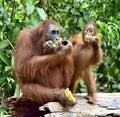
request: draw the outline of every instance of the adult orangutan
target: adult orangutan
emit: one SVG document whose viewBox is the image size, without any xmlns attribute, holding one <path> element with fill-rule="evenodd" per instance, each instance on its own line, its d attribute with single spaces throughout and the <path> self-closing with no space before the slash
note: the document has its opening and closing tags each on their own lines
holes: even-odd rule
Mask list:
<svg viewBox="0 0 120 117">
<path fill-rule="evenodd" d="M 97 28 L 94 23 L 90 22 L 89 22 L 87 23 L 86 23 L 82 31 L 82 34 L 78 34 L 74 36 L 69 39 L 72 42 L 73 46 L 73 50 L 72 52 L 75 66 L 75 70 L 70 86 L 70 90 L 74 93 L 78 85 L 80 78 L 84 78 L 83 79 L 86 85 L 88 94 L 86 97 L 87 98 L 89 103 L 95 103 L 96 99 L 96 85 L 94 77 L 94 73 L 92 71 L 93 65 L 97 65 L 101 63 L 102 61 L 103 52 L 102 52 L 100 40 L 98 36 L 97 35 Z"/>
<path fill-rule="evenodd" d="M 65 98 L 64 93 L 65 89 L 69 87 L 73 73 L 74 69 L 73 60 L 71 54 L 72 46 L 71 42 L 67 41 L 62 41 L 59 46 L 54 46 L 55 42 L 60 38 L 60 30 L 56 22 L 55 22 L 51 20 L 44 20 L 44 21 L 40 23 L 40 25 L 34 28 L 30 29 L 26 29 L 20 32 L 18 38 L 14 55 L 15 63 L 15 70 L 17 74 L 20 87 L 22 91 L 23 95 L 34 102 L 36 102 L 42 105 L 48 102 L 54 101 L 58 101 L 59 102 L 64 106 L 69 105 L 73 105 L 73 103 Z"/>
</svg>

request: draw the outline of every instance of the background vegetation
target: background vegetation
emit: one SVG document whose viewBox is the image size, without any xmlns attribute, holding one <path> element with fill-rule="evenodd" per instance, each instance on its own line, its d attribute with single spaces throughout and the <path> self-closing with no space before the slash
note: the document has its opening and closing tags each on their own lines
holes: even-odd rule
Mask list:
<svg viewBox="0 0 120 117">
<path fill-rule="evenodd" d="M 1 101 L 0 108 L 0 115 L 7 114 L 7 110 L 2 108 L 2 103 L 5 98 L 15 95 L 16 83 L 16 78 L 14 73 L 12 69 L 11 60 L 13 53 L 15 48 L 16 38 L 21 29 L 35 27 L 41 21 L 45 19 L 53 19 L 60 24 L 62 32 L 62 36 L 66 39 L 75 34 L 80 32 L 83 26 L 86 21 L 93 21 L 97 24 L 99 33 L 102 39 L 102 47 L 104 51 L 104 56 L 103 60 L 104 62 L 99 68 L 95 68 L 94 71 L 96 72 L 98 88 L 98 91 L 109 92 L 116 92 L 120 91 L 120 8 L 120 4 L 119 0 L 9 0 L 11 1 L 5 0 L 0 0 L 0 103 Z M 85 87 L 82 81 L 78 87 L 78 92 L 85 92 Z"/>
</svg>

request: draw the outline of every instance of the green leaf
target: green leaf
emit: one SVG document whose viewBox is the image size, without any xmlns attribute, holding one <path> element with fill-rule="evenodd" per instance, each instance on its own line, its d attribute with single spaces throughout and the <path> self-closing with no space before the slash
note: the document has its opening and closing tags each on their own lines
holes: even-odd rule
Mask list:
<svg viewBox="0 0 120 117">
<path fill-rule="evenodd" d="M 118 89 L 120 89 L 120 83 L 118 86 Z"/>
<path fill-rule="evenodd" d="M 26 5 L 26 12 L 27 16 L 31 15 L 34 11 L 35 7 L 32 5 L 28 3 Z"/>
<path fill-rule="evenodd" d="M 74 15 L 78 15 L 81 14 L 77 11 L 76 10 L 74 7 L 72 10 L 71 8 L 71 13 Z"/>
<path fill-rule="evenodd" d="M 7 56 L 4 54 L 2 54 L 4 53 L 0 51 L 0 58 L 6 65 L 10 66 L 10 62 L 11 63 Z"/>
<path fill-rule="evenodd" d="M 11 70 L 11 66 L 6 66 L 5 69 L 5 71 L 7 71 Z"/>
<path fill-rule="evenodd" d="M 31 18 L 30 21 L 33 26 L 37 26 L 39 24 L 40 20 L 39 16 L 37 14 Z"/>
<path fill-rule="evenodd" d="M 37 8 L 37 11 L 41 19 L 44 20 L 48 17 L 47 16 L 45 12 L 42 8 Z"/>
<path fill-rule="evenodd" d="M 88 5 L 90 4 L 85 3 L 84 2 L 81 6 L 82 9 L 84 9 L 90 6 Z"/>
<path fill-rule="evenodd" d="M 78 23 L 78 27 L 80 27 L 82 29 L 84 25 L 84 22 L 83 18 L 79 18 Z"/>
<path fill-rule="evenodd" d="M 1 29 L 0 35 L 0 39 L 3 40 L 4 33 L 3 33 Z M 0 25 L 2 25 L 1 23 Z"/>
<path fill-rule="evenodd" d="M 2 40 L 4 41 L 0 41 L 0 49 L 2 49 L 8 46 L 9 44 L 7 40 Z"/>
<path fill-rule="evenodd" d="M 63 0 L 54 0 L 55 3 L 63 3 Z"/>
<path fill-rule="evenodd" d="M 15 27 L 12 32 L 12 42 L 16 42 L 16 38 L 18 35 L 20 31 L 20 28 L 19 27 Z"/>
<path fill-rule="evenodd" d="M 18 84 L 17 82 L 14 94 L 14 96 L 20 96 L 21 94 L 21 92 Z"/>
</svg>

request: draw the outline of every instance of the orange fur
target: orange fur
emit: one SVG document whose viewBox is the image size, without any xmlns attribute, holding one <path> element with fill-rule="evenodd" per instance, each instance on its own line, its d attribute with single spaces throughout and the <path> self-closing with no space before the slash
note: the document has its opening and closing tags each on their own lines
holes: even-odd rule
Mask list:
<svg viewBox="0 0 120 117">
<path fill-rule="evenodd" d="M 80 80 L 80 78 L 84 78 L 83 79 L 85 83 L 87 88 L 88 96 L 85 98 L 88 98 L 88 102 L 93 103 L 95 103 L 96 99 L 96 85 L 94 77 L 94 72 L 93 74 L 92 69 L 93 65 L 97 65 L 101 63 L 102 61 L 103 53 L 101 48 L 101 44 L 99 40 L 99 42 L 92 41 L 94 42 L 89 43 L 85 43 L 84 38 L 82 35 L 83 34 L 78 34 L 74 36 L 69 39 L 72 42 L 73 46 L 72 54 L 74 61 L 75 71 L 70 85 L 70 89 L 72 92 L 73 93 L 75 92 L 77 87 Z M 96 27 L 94 27 L 95 32 L 96 31 Z M 89 23 L 84 27 L 86 28 Z M 94 37 L 96 35 L 95 33 Z"/>
<path fill-rule="evenodd" d="M 41 105 L 51 101 L 58 101 L 62 103 L 63 100 L 54 98 L 54 93 L 57 92 L 58 94 L 62 94 L 64 90 L 68 87 L 69 87 L 74 69 L 72 57 L 70 52 L 65 54 L 59 54 L 59 50 L 53 53 L 44 53 L 44 46 L 43 46 L 46 40 L 46 32 L 50 24 L 53 24 L 58 27 L 56 23 L 57 22 L 55 22 L 51 20 L 46 20 L 42 22 L 41 23 L 38 27 L 21 31 L 18 37 L 16 48 L 14 55 L 15 61 L 15 70 L 17 74 L 20 87 L 24 96 L 31 100 L 41 104 Z M 71 50 L 72 49 L 68 50 L 71 51 Z"/>
</svg>

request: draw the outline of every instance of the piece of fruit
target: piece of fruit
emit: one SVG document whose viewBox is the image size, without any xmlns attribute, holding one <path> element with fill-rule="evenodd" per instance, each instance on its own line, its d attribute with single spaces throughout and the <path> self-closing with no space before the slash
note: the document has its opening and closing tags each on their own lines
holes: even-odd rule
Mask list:
<svg viewBox="0 0 120 117">
<path fill-rule="evenodd" d="M 100 40 L 100 37 L 99 36 L 95 36 L 94 38 L 96 41 Z"/>
<path fill-rule="evenodd" d="M 69 89 L 67 88 L 64 92 L 64 94 L 65 98 L 66 98 L 70 101 L 74 103 L 76 103 L 76 99 L 75 98 Z"/>
<path fill-rule="evenodd" d="M 55 46 L 59 46 L 61 42 L 62 41 L 64 40 L 60 37 L 54 44 Z"/>
</svg>

